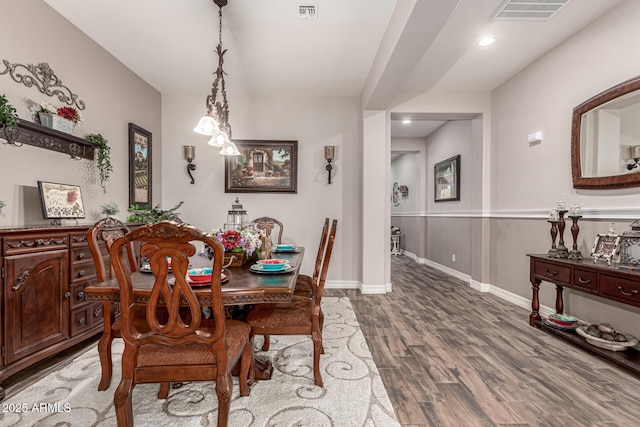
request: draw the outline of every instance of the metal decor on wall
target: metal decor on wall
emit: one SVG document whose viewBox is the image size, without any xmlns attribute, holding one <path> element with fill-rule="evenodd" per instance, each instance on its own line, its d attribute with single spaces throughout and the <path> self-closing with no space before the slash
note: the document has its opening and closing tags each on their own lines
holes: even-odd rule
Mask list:
<svg viewBox="0 0 640 427">
<path fill-rule="evenodd" d="M 67 86 L 63 85 L 62 81 L 55 74 L 53 70 L 48 63 L 43 62 L 36 65 L 30 64 L 25 65 L 16 63 L 11 63 L 7 60 L 3 60 L 6 70 L 0 71 L 0 75 L 9 74 L 15 82 L 24 84 L 27 87 L 35 87 L 42 93 L 52 97 L 56 96 L 59 101 L 71 106 L 75 106 L 80 110 L 85 110 L 85 105 L 84 101 L 78 99 L 78 95 L 73 93 Z M 22 68 L 32 75 L 23 74 Z"/>
</svg>

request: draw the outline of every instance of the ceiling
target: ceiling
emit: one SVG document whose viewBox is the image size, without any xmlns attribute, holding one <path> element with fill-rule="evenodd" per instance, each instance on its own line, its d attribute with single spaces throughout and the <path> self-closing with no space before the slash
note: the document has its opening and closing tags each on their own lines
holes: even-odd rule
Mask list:
<svg viewBox="0 0 640 427">
<path fill-rule="evenodd" d="M 223 10 L 223 46 L 228 49 L 224 66 L 228 92 L 238 91 L 263 95 L 312 96 L 363 96 L 369 84 L 374 97 L 383 93 L 388 96 L 375 98 L 387 104 L 390 96 L 412 96 L 432 90 L 490 91 L 613 7 L 622 0 L 555 0 L 568 3 L 550 20 L 491 20 L 492 15 L 504 0 L 229 0 Z M 218 7 L 209 0 L 43 0 L 161 93 L 209 93 L 217 59 L 214 53 L 218 38 Z M 416 115 L 411 127 L 394 121 L 405 117 L 393 114 L 392 136 L 424 136 L 440 123 L 422 123 L 460 118 Z M 298 16 L 299 5 L 316 5 L 318 19 L 305 19 Z M 495 36 L 498 42 L 482 49 L 476 43 L 486 33 Z M 510 0 L 521 3 L 539 3 L 549 0 Z M 381 69 L 380 75 L 373 75 L 372 70 Z"/>
</svg>

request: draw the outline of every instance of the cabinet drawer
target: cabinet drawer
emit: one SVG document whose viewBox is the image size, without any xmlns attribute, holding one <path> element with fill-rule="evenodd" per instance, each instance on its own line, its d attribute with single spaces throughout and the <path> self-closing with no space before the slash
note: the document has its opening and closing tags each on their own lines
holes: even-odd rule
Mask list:
<svg viewBox="0 0 640 427">
<path fill-rule="evenodd" d="M 570 267 L 560 266 L 549 263 L 543 262 L 536 262 L 535 267 L 534 274 L 537 276 L 548 279 L 551 281 L 556 282 L 557 281 L 567 283 L 571 283 L 571 271 Z"/>
<path fill-rule="evenodd" d="M 86 307 L 74 310 L 71 313 L 71 336 L 74 336 L 90 328 L 90 306 L 86 306 Z"/>
<path fill-rule="evenodd" d="M 93 303 L 90 307 L 90 327 L 94 327 L 98 325 L 103 324 L 103 304 L 100 302 L 96 303 Z"/>
<path fill-rule="evenodd" d="M 72 263 L 85 261 L 92 260 L 92 256 L 91 252 L 88 247 L 89 246 L 83 246 L 85 247 L 81 247 L 73 248 L 71 251 L 71 259 Z"/>
<path fill-rule="evenodd" d="M 4 238 L 4 251 L 5 255 L 19 254 L 23 253 L 59 249 L 67 249 L 68 239 L 67 234 L 49 233 L 44 234 L 33 234 L 9 236 Z"/>
<path fill-rule="evenodd" d="M 600 278 L 600 291 L 605 294 L 617 297 L 622 298 L 635 305 L 640 305 L 640 282 L 631 280 L 624 279 L 602 274 Z"/>
<path fill-rule="evenodd" d="M 585 270 L 579 269 L 575 269 L 574 272 L 573 284 L 575 288 L 583 289 L 586 290 L 595 291 L 597 286 L 597 276 L 596 272 Z"/>
<path fill-rule="evenodd" d="M 71 274 L 70 278 L 72 283 L 86 280 L 96 278 L 96 268 L 92 261 L 89 262 L 82 264 L 75 263 L 77 264 L 72 265 Z"/>
<path fill-rule="evenodd" d="M 91 283 L 87 282 L 83 282 L 83 283 L 71 286 L 70 308 L 73 309 L 80 307 L 86 304 L 86 296 L 84 292 L 85 287 L 90 285 Z"/>
</svg>

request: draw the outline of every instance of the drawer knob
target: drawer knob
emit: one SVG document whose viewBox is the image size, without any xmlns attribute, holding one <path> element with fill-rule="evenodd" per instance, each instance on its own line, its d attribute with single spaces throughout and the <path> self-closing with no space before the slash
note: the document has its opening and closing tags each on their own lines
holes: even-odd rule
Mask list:
<svg viewBox="0 0 640 427">
<path fill-rule="evenodd" d="M 578 282 L 582 284 L 587 284 L 592 282 L 592 280 L 588 279 L 583 279 L 582 277 L 578 277 Z"/>
<path fill-rule="evenodd" d="M 66 300 L 67 299 L 70 298 L 71 294 L 70 292 L 66 292 L 64 296 Z"/>
<path fill-rule="evenodd" d="M 78 294 L 78 298 L 82 299 L 83 297 L 84 299 L 84 292 L 79 292 Z"/>
<path fill-rule="evenodd" d="M 552 271 L 546 268 L 545 268 L 544 272 L 551 276 L 554 276 L 558 274 L 558 271 Z"/>
<path fill-rule="evenodd" d="M 85 322 L 85 318 L 83 317 L 79 319 L 79 323 L 82 324 L 86 323 Z"/>
<path fill-rule="evenodd" d="M 37 239 L 36 242 L 37 245 L 43 245 L 44 242 L 43 239 Z"/>
<path fill-rule="evenodd" d="M 82 252 L 80 253 L 79 253 L 78 257 L 79 259 L 83 259 L 85 256 L 86 255 Z"/>
<path fill-rule="evenodd" d="M 85 271 L 84 270 L 80 270 L 78 273 L 78 275 L 82 277 L 83 276 L 85 275 Z"/>
<path fill-rule="evenodd" d="M 637 294 L 638 294 L 639 290 L 635 289 L 630 292 L 626 292 L 622 286 L 618 286 L 618 290 L 621 291 L 619 292 L 626 296 L 633 296 Z"/>
</svg>

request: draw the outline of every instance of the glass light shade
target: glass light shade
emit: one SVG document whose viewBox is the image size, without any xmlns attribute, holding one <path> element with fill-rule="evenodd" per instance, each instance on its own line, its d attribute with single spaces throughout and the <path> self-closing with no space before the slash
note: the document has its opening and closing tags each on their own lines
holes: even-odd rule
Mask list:
<svg viewBox="0 0 640 427">
<path fill-rule="evenodd" d="M 225 142 L 225 143 L 220 151 L 220 154 L 225 155 L 233 156 L 237 155 L 241 155 L 237 147 L 233 142 L 229 141 L 227 142 Z"/>
<path fill-rule="evenodd" d="M 220 131 L 218 124 L 212 116 L 208 115 L 204 115 L 200 120 L 197 125 L 193 130 L 197 133 L 204 135 L 214 135 Z"/>
<path fill-rule="evenodd" d="M 221 131 L 217 131 L 208 142 L 209 145 L 217 147 L 223 147 L 226 143 L 230 142 L 230 141 L 226 133 Z"/>
</svg>

